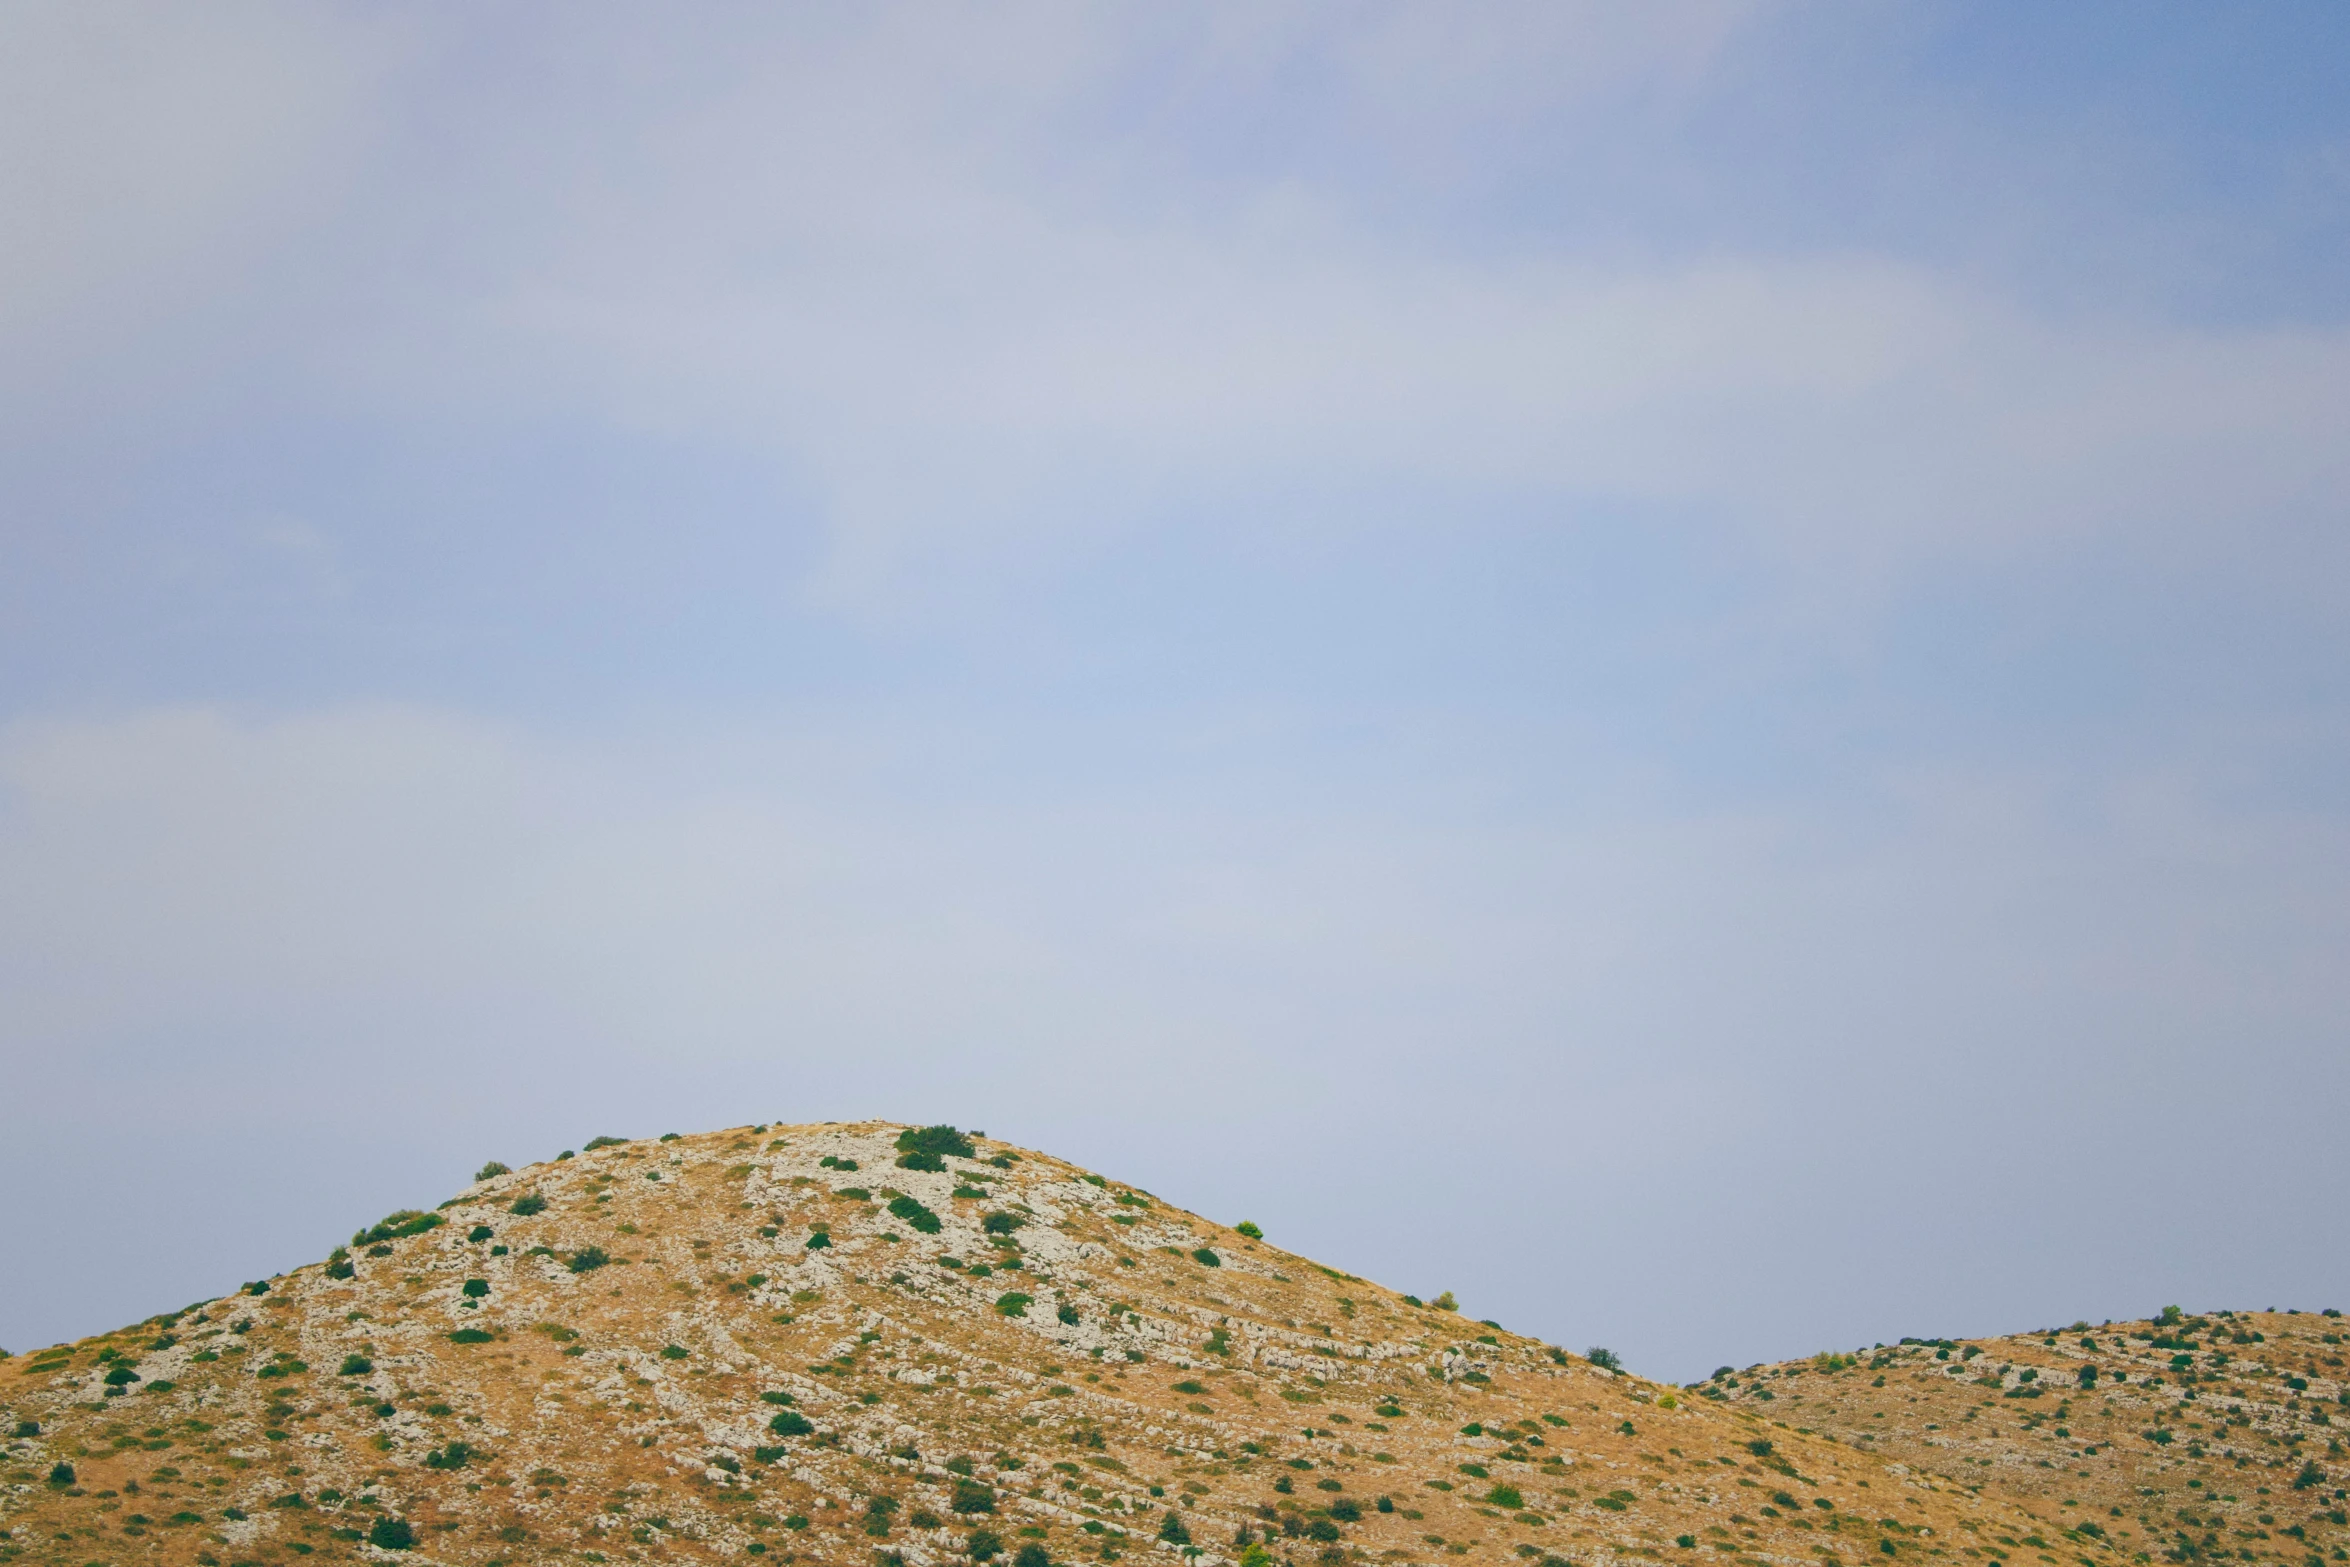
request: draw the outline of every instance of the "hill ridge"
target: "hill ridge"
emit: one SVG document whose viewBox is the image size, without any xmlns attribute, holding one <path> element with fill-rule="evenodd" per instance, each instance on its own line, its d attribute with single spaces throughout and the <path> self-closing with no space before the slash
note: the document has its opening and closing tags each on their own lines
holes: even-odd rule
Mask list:
<svg viewBox="0 0 2350 1567">
<path fill-rule="evenodd" d="M 1871 1453 L 1858 1439 L 1784 1424 L 1741 1383 L 1692 1396 L 1324 1266 L 1105 1176 L 977 1134 L 872 1121 L 607 1140 L 517 1171 L 494 1165 L 438 1210 L 394 1213 L 323 1260 L 130 1328 L 1 1363 L 0 1559 L 211 1566 L 357 1559 L 517 1567 L 521 1562 L 775 1560 L 916 1567 L 1118 1561 L 1602 1564 L 1727 1557 L 1793 1566 L 1998 1558 L 2045 1525 L 2022 1504 Z M 2078 1567 L 2123 1560 L 2113 1541 L 2076 1531 L 2061 1547 Z"/>
</svg>

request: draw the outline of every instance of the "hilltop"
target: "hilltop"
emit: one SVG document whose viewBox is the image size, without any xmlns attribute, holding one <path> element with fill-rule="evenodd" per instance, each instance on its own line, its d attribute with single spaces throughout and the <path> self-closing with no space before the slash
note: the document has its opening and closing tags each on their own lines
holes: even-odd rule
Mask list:
<svg viewBox="0 0 2350 1567">
<path fill-rule="evenodd" d="M 496 1164 L 439 1209 L 389 1215 L 319 1262 L 124 1330 L 0 1363 L 0 1414 L 13 1432 L 0 1473 L 0 1558 L 41 1562 L 248 1564 L 359 1559 L 460 1564 L 719 1560 L 1019 1567 L 1120 1560 L 1596 1566 L 1629 1558 L 1854 1564 L 2038 1554 L 2062 1567 L 2126 1561 L 2125 1542 L 2080 1529 L 2055 1539 L 2037 1500 L 1892 1455 L 1897 1436 L 1857 1407 L 1833 1420 L 1813 1390 L 1861 1383 L 1765 1368 L 1691 1395 L 1285 1252 L 1248 1225 L 1229 1229 L 1122 1182 L 974 1134 L 865 1123 L 771 1126 L 589 1146 L 517 1171 Z"/>
<path fill-rule="evenodd" d="M 2043 1523 L 2043 1533 L 2104 1540 L 2137 1559 L 2350 1560 L 2342 1423 L 2350 1423 L 2350 1382 L 2345 1382 L 2345 1325 L 2340 1313 L 2220 1311 L 2192 1316 L 2172 1307 L 2150 1320 L 2088 1324 L 1985 1339 L 1906 1339 L 1896 1345 L 1738 1371 L 1724 1367 L 1698 1389 L 1708 1400 L 1860 1446 L 1897 1468 L 2014 1502 Z"/>
</svg>

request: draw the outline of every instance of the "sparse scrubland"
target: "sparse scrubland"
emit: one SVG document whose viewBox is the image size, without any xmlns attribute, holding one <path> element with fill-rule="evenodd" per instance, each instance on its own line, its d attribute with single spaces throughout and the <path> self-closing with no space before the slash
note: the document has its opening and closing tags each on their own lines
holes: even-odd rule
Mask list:
<svg viewBox="0 0 2350 1567">
<path fill-rule="evenodd" d="M 1425 1305 L 1093 1173 L 952 1128 L 864 1123 L 593 1140 L 580 1152 L 515 1170 L 493 1160 L 458 1198 L 365 1227 L 319 1262 L 104 1336 L 0 1363 L 0 1561 L 222 1566 L 353 1560 L 488 1564 L 766 1559 L 879 1567 L 1115 1561 L 1477 1563 L 1555 1567 L 1640 1559 L 2082 1567 L 2160 1560 L 2344 1561 L 2342 1319 L 2312 1314 L 2187 1314 L 2001 1339 L 1909 1341 L 1667 1386 L 1465 1316 L 1447 1292 Z"/>
</svg>

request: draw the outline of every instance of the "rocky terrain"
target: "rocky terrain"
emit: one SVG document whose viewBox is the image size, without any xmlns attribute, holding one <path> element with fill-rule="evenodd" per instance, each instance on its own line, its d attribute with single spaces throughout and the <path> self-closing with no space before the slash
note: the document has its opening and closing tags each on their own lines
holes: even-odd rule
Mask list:
<svg viewBox="0 0 2350 1567">
<path fill-rule="evenodd" d="M 1698 1390 L 1718 1407 L 1750 1411 L 1858 1446 L 1909 1471 L 2018 1503 L 2038 1519 L 2044 1536 L 2104 1540 L 2136 1559 L 2350 1560 L 2343 1428 L 2350 1423 L 2350 1381 L 2345 1380 L 2345 1323 L 2339 1313 L 2225 1311 L 2192 1317 L 2173 1308 L 2152 1321 L 2088 1324 L 2000 1338 L 1924 1340 L 1738 1372 L 1725 1367 Z"/>
<path fill-rule="evenodd" d="M 2157 1551 L 2335 1557 L 2341 1492 L 2301 1476 L 2332 1461 L 2318 1401 L 2339 1396 L 2328 1318 L 2226 1318 L 2165 1325 L 2180 1352 L 2112 1328 L 1966 1347 L 1905 1346 L 1871 1359 L 1726 1372 L 1696 1390 L 1667 1387 L 1309 1261 L 1112 1179 L 971 1134 L 868 1122 L 611 1140 L 518 1171 L 496 1166 L 437 1210 L 389 1215 L 322 1261 L 133 1327 L 1 1362 L 0 1560 L 50 1563 L 285 1564 L 305 1559 L 460 1564 L 773 1559 L 870 1567 L 1107 1562 L 1598 1564 L 1725 1557 L 1806 1567 L 1941 1558 L 2101 1567 Z M 2078 1390 L 2090 1357 L 2113 1382 Z M 2193 1357 L 2192 1384 L 2162 1356 Z"/>
</svg>

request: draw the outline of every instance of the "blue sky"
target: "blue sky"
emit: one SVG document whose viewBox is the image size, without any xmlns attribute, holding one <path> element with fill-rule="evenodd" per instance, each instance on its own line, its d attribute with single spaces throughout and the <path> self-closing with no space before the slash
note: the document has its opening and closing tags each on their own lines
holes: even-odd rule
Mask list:
<svg viewBox="0 0 2350 1567">
<path fill-rule="evenodd" d="M 0 1222 L 49 1265 L 0 1279 L 0 1344 L 16 1350 L 152 1313 L 319 1255 L 358 1223 L 588 1137 L 783 1119 L 947 1119 L 1056 1150 L 1340 1265 L 1665 1376 L 1911 1334 L 1990 1332 L 2185 1305 L 2329 1305 L 2350 1292 L 2337 1125 L 2350 1094 L 2345 502 L 2350 438 L 2350 22 L 2337 6 L 1749 6 L 702 8 L 653 23 L 615 8 L 21 7 L 0 60 L 0 1101 Z"/>
</svg>

